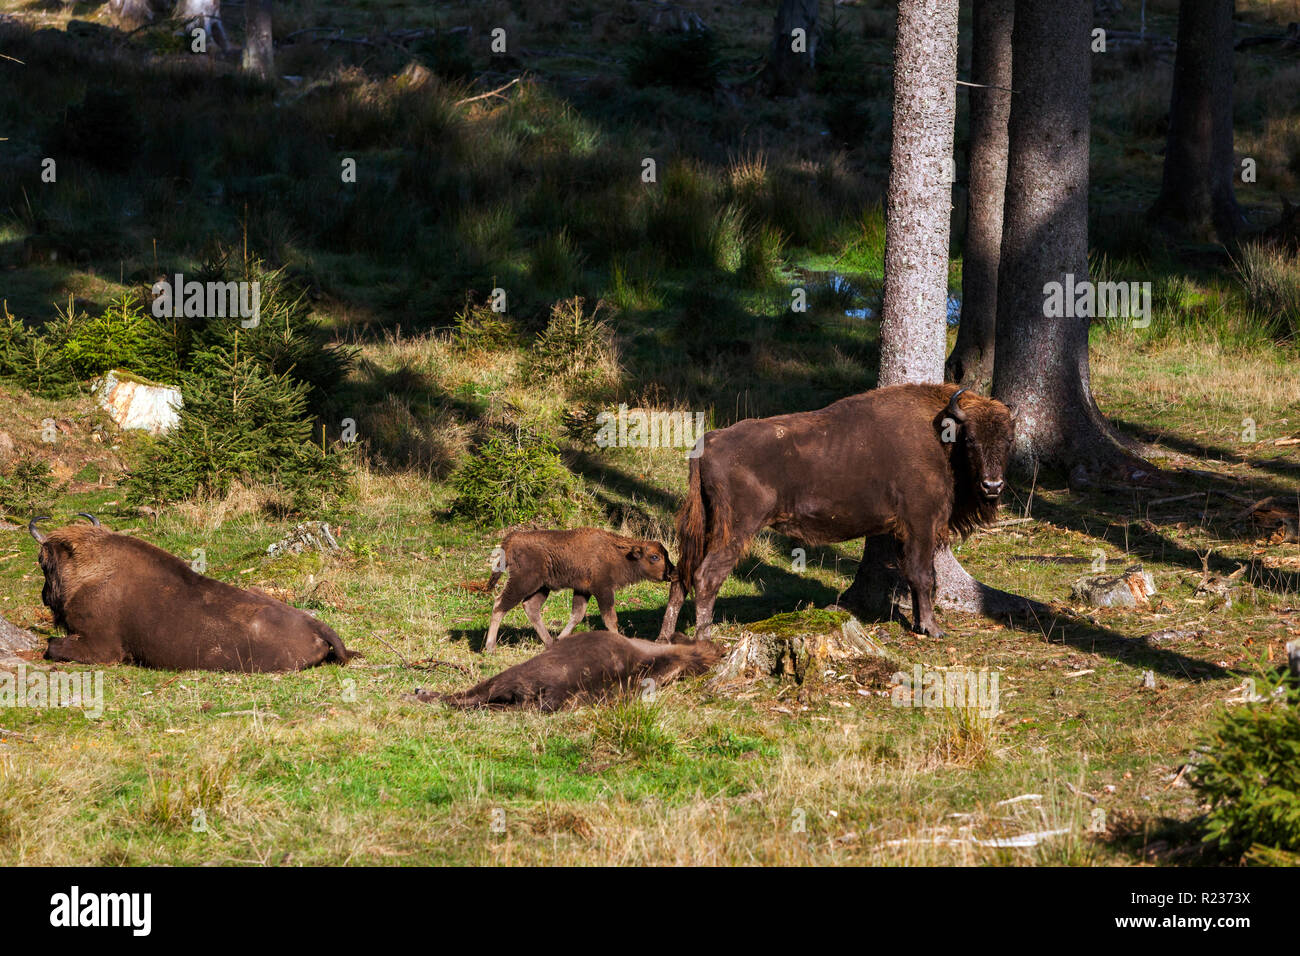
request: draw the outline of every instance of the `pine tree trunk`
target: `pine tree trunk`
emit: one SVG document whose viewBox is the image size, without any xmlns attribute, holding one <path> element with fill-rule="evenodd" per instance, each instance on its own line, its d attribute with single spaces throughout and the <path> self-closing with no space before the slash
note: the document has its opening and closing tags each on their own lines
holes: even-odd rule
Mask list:
<svg viewBox="0 0 1300 956">
<path fill-rule="evenodd" d="M 813 75 L 818 38 L 818 0 L 781 0 L 773 25 L 773 38 L 763 80 L 764 85 L 770 95 L 791 95 L 798 92 L 809 84 Z M 794 35 L 795 30 L 803 30 L 802 50 L 796 48 L 799 44 Z"/>
<path fill-rule="evenodd" d="M 899 4 L 894 63 L 893 135 L 887 203 L 879 385 L 942 381 L 946 339 L 946 319 L 952 182 L 950 177 L 956 102 L 957 0 L 904 0 Z"/>
<path fill-rule="evenodd" d="M 243 69 L 264 80 L 272 78 L 274 74 L 271 0 L 245 0 L 245 44 L 242 61 Z"/>
<path fill-rule="evenodd" d="M 1097 407 L 1090 389 L 1088 351 L 1089 315 L 1047 318 L 1046 287 L 1051 283 L 1083 283 L 1088 276 L 1089 105 L 1091 4 L 1088 0 L 1017 0 L 1013 35 L 1014 89 L 1009 126 L 1009 154 L 999 281 L 993 394 L 1018 410 L 1013 458 L 1021 471 L 1032 471 L 1037 461 L 1089 472 L 1141 469 L 1144 464 L 1127 453 Z"/>
<path fill-rule="evenodd" d="M 880 385 L 942 381 L 945 348 L 950 196 L 951 184 L 943 173 L 952 150 L 955 115 L 957 0 L 904 0 L 900 3 L 895 62 L 894 136 L 886 224 L 885 295 L 881 335 Z M 897 548 L 892 535 L 877 535 L 865 539 L 863 558 L 854 580 L 838 602 L 864 619 L 889 618 L 907 603 L 907 591 L 896 568 Z M 995 616 L 1047 609 L 1039 603 L 983 585 L 964 570 L 950 549 L 944 546 L 935 554 L 936 608 Z"/>
<path fill-rule="evenodd" d="M 971 81 L 982 86 L 970 88 L 970 127 L 967 228 L 963 246 L 962 302 L 957 339 L 945 366 L 948 379 L 987 393 L 993 372 L 997 303 L 997 284 L 1002 234 L 1012 76 L 1011 38 L 1015 0 L 981 0 L 973 4 L 973 27 Z"/>
<path fill-rule="evenodd" d="M 1233 153 L 1233 0 L 1181 0 L 1169 124 L 1161 190 L 1150 215 L 1164 226 L 1193 238 L 1230 242 L 1245 222 L 1234 196 L 1235 159 Z"/>
</svg>

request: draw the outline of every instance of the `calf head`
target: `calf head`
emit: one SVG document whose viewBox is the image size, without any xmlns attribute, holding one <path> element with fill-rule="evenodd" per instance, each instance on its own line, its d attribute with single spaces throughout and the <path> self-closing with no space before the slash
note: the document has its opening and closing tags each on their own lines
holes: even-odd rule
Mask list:
<svg viewBox="0 0 1300 956">
<path fill-rule="evenodd" d="M 959 400 L 965 388 L 955 391 L 940 418 L 952 418 L 961 429 L 969 474 L 958 478 L 967 480 L 979 496 L 991 501 L 997 499 L 1005 486 L 1005 471 L 1009 461 L 1014 437 L 1016 410 L 993 399 L 981 399 L 977 406 L 969 410 L 962 408 Z"/>
<path fill-rule="evenodd" d="M 676 570 L 665 547 L 658 542 L 645 541 L 628 548 L 626 553 L 627 561 L 635 563 L 639 577 L 646 580 L 663 581 L 676 581 Z"/>
</svg>

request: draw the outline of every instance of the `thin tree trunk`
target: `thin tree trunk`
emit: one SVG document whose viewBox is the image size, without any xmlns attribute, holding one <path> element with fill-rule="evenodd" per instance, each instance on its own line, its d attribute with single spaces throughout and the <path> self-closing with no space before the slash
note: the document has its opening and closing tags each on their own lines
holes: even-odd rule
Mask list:
<svg viewBox="0 0 1300 956">
<path fill-rule="evenodd" d="M 1234 195 L 1235 162 L 1233 152 L 1233 0 L 1181 0 L 1169 124 L 1161 191 L 1151 211 L 1152 218 L 1169 228 L 1200 240 L 1216 237 L 1226 243 L 1232 240 L 1245 222 Z"/>
<path fill-rule="evenodd" d="M 764 72 L 763 83 L 770 95 L 793 95 L 808 85 L 813 75 L 818 39 L 818 0 L 781 0 L 773 25 L 773 36 L 767 65 Z M 803 30 L 802 39 L 795 36 L 796 30 Z"/>
<path fill-rule="evenodd" d="M 1096 405 L 1090 390 L 1088 340 L 1091 315 L 1070 297 L 1064 317 L 1049 317 L 1048 289 L 1056 282 L 1065 290 L 1088 280 L 1089 109 L 1091 0 L 1017 0 L 1013 38 L 1015 78 L 1009 129 L 1009 158 L 1000 269 L 993 394 L 1019 411 L 1012 459 L 1022 471 L 1032 471 L 1035 462 L 1056 464 L 1080 474 L 1127 467 L 1131 473 L 1145 465 L 1127 453 Z"/>
<path fill-rule="evenodd" d="M 991 383 L 994 360 L 998 272 L 1002 236 L 1012 72 L 1011 39 L 1015 0 L 977 0 L 973 5 L 973 26 L 971 82 L 982 85 L 970 88 L 970 128 L 967 229 L 963 246 L 962 300 L 957 339 L 946 364 L 946 378 L 985 393 Z"/>
<path fill-rule="evenodd" d="M 886 231 L 879 385 L 942 381 L 946 338 L 946 317 L 952 183 L 949 172 L 952 155 L 956 104 L 957 0 L 904 0 L 899 4 L 894 63 L 893 135 L 886 209 Z"/>
<path fill-rule="evenodd" d="M 274 74 L 271 0 L 245 0 L 245 44 L 242 61 L 242 68 L 264 80 L 272 78 Z"/>
</svg>

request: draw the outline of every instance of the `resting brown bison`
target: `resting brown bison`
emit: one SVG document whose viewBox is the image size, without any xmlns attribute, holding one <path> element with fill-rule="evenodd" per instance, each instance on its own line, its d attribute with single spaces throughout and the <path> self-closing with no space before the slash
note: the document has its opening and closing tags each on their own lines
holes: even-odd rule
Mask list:
<svg viewBox="0 0 1300 956">
<path fill-rule="evenodd" d="M 703 435 L 701 454 L 690 462 L 688 495 L 677 517 L 680 553 L 677 582 L 672 585 L 659 640 L 672 633 L 688 590 L 696 590 L 696 639 L 707 637 L 718 590 L 755 534 L 769 526 L 808 544 L 836 542 L 877 534 L 891 533 L 899 544 L 900 570 L 911 590 L 917 629 L 936 637 L 942 633 L 933 620 L 934 556 L 937 546 L 989 523 L 995 515 L 1014 432 L 1015 412 L 996 400 L 962 392 L 953 385 L 897 385 L 849 397 L 818 411 L 747 420 Z"/>
<path fill-rule="evenodd" d="M 673 635 L 684 643 L 665 644 L 629 638 L 607 631 L 581 633 L 550 646 L 538 655 L 459 693 L 441 694 L 416 690 L 417 698 L 424 701 L 439 700 L 458 708 L 488 708 L 535 707 L 550 713 L 571 702 L 599 699 L 613 693 L 624 693 L 649 680 L 660 687 L 680 676 L 704 673 L 722 657 L 722 648 L 710 641 L 687 642 L 682 634 Z"/>
<path fill-rule="evenodd" d="M 600 529 L 586 528 L 573 530 L 534 530 L 509 532 L 502 542 L 500 555 L 487 584 L 489 590 L 495 587 L 502 574 L 502 561 L 509 575 L 505 588 L 495 602 L 484 649 L 488 653 L 496 647 L 499 625 L 507 612 L 521 603 L 538 636 L 548 645 L 553 641 L 540 612 L 551 591 L 573 589 L 572 615 L 558 638 L 566 639 L 585 616 L 589 598 L 595 595 L 606 630 L 618 632 L 614 598 L 615 590 L 642 580 L 669 581 L 676 575 L 666 549 L 658 542 L 625 537 Z"/>
<path fill-rule="evenodd" d="M 46 518 L 33 518 L 28 529 L 40 545 L 38 560 L 46 578 L 41 598 L 67 636 L 50 640 L 46 656 L 50 660 L 97 664 L 126 663 L 155 668 L 255 672 L 299 670 L 331 659 L 345 664 L 352 655 L 332 629 L 299 610 L 256 591 L 244 591 L 194 572 L 185 562 L 146 542 L 104 528 L 91 516 L 92 525 L 67 526 L 43 535 L 35 525 Z"/>
</svg>

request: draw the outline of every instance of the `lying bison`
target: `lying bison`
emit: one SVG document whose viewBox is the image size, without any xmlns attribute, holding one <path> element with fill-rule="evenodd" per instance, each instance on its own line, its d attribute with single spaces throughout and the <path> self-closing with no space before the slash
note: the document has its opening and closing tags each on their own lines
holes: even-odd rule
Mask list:
<svg viewBox="0 0 1300 956">
<path fill-rule="evenodd" d="M 487 585 L 489 590 L 494 589 L 504 569 L 510 573 L 505 588 L 495 602 L 483 651 L 491 652 L 496 646 L 499 627 L 506 613 L 521 603 L 538 636 L 548 645 L 553 641 L 540 612 L 551 591 L 573 589 L 572 615 L 558 638 L 566 639 L 585 616 L 589 598 L 595 595 L 606 630 L 618 632 L 614 600 L 615 590 L 643 580 L 672 580 L 676 574 L 666 549 L 658 542 L 625 537 L 600 529 L 586 528 L 573 530 L 534 530 L 509 532 L 502 542 L 499 556 Z"/>
<path fill-rule="evenodd" d="M 723 656 L 721 647 L 710 641 L 687 642 L 683 634 L 672 635 L 684 643 L 665 644 L 629 638 L 608 631 L 584 632 L 552 645 L 537 656 L 512 667 L 462 692 L 439 694 L 416 689 L 416 697 L 423 701 L 439 700 L 457 708 L 489 708 L 534 707 L 548 713 L 574 702 L 596 700 L 640 687 L 648 680 L 661 687 L 678 677 L 704 673 Z"/>
<path fill-rule="evenodd" d="M 688 590 L 696 590 L 696 639 L 708 637 L 717 592 L 755 534 L 769 526 L 812 546 L 890 532 L 899 544 L 902 575 L 911 589 L 916 628 L 934 637 L 942 634 L 933 619 L 934 557 L 937 546 L 989 523 L 995 515 L 1014 432 L 1015 412 L 997 400 L 965 393 L 953 385 L 898 385 L 848 397 L 818 411 L 747 420 L 703 435 L 701 454 L 690 462 L 688 495 L 676 520 L 681 552 L 659 638 L 662 642 L 673 632 Z"/>
<path fill-rule="evenodd" d="M 50 640 L 46 656 L 49 660 L 96 664 L 127 663 L 163 669 L 258 672 L 298 670 L 330 660 L 345 663 L 353 656 L 333 630 L 304 612 L 256 591 L 244 591 L 194 572 L 186 563 L 147 542 L 103 528 L 93 516 L 85 515 L 93 524 L 63 527 L 43 536 L 36 526 L 44 517 L 32 519 L 28 529 L 40 546 L 38 560 L 46 578 L 41 598 L 67 636 Z"/>
</svg>

